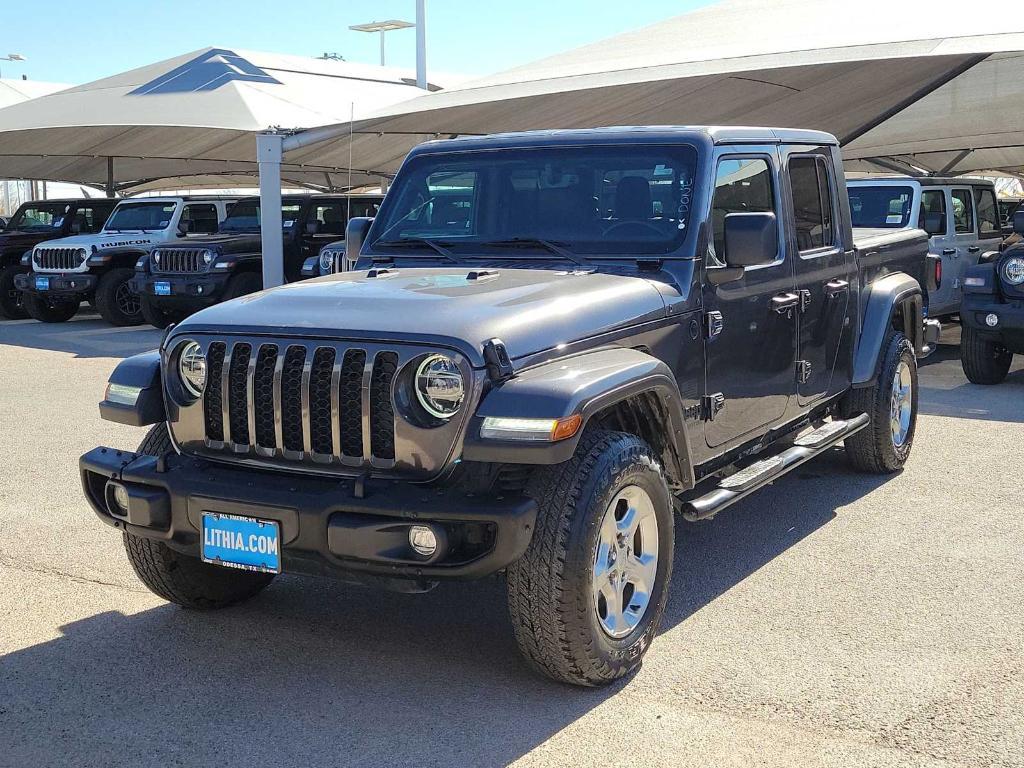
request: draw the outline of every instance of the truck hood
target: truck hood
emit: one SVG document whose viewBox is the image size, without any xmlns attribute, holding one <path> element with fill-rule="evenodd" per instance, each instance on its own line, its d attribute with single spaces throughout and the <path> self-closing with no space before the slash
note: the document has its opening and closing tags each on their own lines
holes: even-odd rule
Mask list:
<svg viewBox="0 0 1024 768">
<path fill-rule="evenodd" d="M 165 248 L 200 249 L 209 248 L 223 254 L 248 253 L 261 251 L 261 237 L 259 233 L 226 233 L 199 237 L 191 237 L 184 240 L 179 240 L 171 245 L 160 247 Z"/>
<path fill-rule="evenodd" d="M 497 269 L 492 276 L 473 278 L 473 269 L 456 267 L 400 269 L 384 276 L 370 277 L 368 272 L 346 273 L 290 284 L 204 309 L 176 327 L 175 335 L 188 332 L 249 333 L 296 337 L 326 335 L 338 337 L 392 339 L 445 344 L 473 352 L 477 363 L 482 344 L 493 337 L 503 340 L 511 357 L 516 358 L 666 316 L 667 311 L 663 293 L 671 287 L 637 276 L 530 269 Z"/>
<path fill-rule="evenodd" d="M 94 248 L 98 251 L 111 248 L 132 247 L 141 247 L 145 249 L 165 239 L 163 233 L 144 233 L 140 231 L 127 231 L 123 232 L 102 232 L 90 235 L 77 235 L 49 241 L 45 244 L 50 247 L 69 248 L 84 248 L 90 252 Z"/>
</svg>

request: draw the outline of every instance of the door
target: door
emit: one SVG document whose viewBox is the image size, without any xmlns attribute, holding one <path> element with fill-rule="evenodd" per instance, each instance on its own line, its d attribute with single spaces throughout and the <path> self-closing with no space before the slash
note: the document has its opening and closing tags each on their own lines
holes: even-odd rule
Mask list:
<svg viewBox="0 0 1024 768">
<path fill-rule="evenodd" d="M 942 271 L 943 279 L 938 289 L 929 293 L 928 310 L 930 315 L 943 315 L 951 311 L 960 302 L 955 294 L 953 276 L 957 273 L 956 265 L 960 262 L 957 247 L 957 238 L 953 228 L 952 205 L 949 189 L 936 187 L 922 189 L 921 210 L 918 223 L 919 228 L 924 229 L 926 216 L 938 216 L 943 226 L 942 230 L 932 235 L 929 240 L 930 253 L 938 255 L 942 263 Z"/>
<path fill-rule="evenodd" d="M 796 291 L 799 297 L 798 326 L 798 357 L 794 370 L 800 407 L 807 406 L 829 393 L 848 312 L 854 264 L 853 243 L 844 243 L 837 224 L 836 184 L 829 147 L 807 153 L 802 147 L 799 153 L 786 150 L 786 175 L 788 190 L 787 228 L 791 250 L 795 250 Z"/>
<path fill-rule="evenodd" d="M 727 273 L 724 234 L 725 216 L 732 213 L 772 211 L 781 223 L 779 190 L 774 169 L 778 166 L 775 147 L 765 149 L 764 155 L 721 155 L 717 162 L 714 194 L 710 214 L 711 229 L 705 263 L 704 295 L 705 324 L 706 403 L 721 397 L 722 408 L 705 422 L 705 440 L 710 447 L 726 446 L 757 435 L 765 426 L 782 418 L 795 391 L 794 365 L 796 330 L 793 264 L 786 256 L 781 225 L 777 258 L 769 264 L 746 268 L 738 280 L 722 280 Z"/>
<path fill-rule="evenodd" d="M 950 272 L 944 272 L 943 281 L 949 281 L 952 286 L 950 299 L 952 307 L 959 307 L 962 296 L 962 280 L 968 266 L 977 263 L 981 249 L 978 235 L 973 190 L 969 187 L 953 187 L 951 191 L 951 210 L 954 228 L 953 233 L 956 255 Z"/>
</svg>

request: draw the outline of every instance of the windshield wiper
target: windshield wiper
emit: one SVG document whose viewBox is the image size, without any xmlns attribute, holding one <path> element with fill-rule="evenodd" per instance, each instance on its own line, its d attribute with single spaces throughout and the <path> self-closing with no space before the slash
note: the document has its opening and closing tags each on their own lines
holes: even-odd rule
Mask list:
<svg viewBox="0 0 1024 768">
<path fill-rule="evenodd" d="M 512 239 L 479 242 L 479 245 L 484 246 L 513 248 L 524 247 L 541 247 L 552 253 L 582 266 L 586 266 L 586 262 L 578 258 L 561 246 L 561 243 L 539 238 L 523 238 L 517 237 Z"/>
<path fill-rule="evenodd" d="M 398 240 L 386 241 L 377 240 L 373 242 L 373 247 L 403 247 L 411 245 L 425 245 L 454 263 L 460 263 L 461 260 L 447 248 L 439 242 L 428 238 L 420 237 L 404 237 Z"/>
</svg>

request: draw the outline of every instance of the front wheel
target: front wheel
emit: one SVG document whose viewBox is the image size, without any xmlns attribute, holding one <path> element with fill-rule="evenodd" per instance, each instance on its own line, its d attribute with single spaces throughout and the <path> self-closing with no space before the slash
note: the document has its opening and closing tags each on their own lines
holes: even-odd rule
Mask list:
<svg viewBox="0 0 1024 768">
<path fill-rule="evenodd" d="M 223 300 L 227 301 L 257 292 L 262 290 L 263 284 L 261 275 L 254 272 L 242 272 L 231 277 L 227 284 L 224 295 Z"/>
<path fill-rule="evenodd" d="M 141 315 L 145 322 L 158 329 L 162 330 L 173 323 L 180 322 L 187 314 L 181 311 L 175 312 L 165 310 L 158 306 L 154 299 L 146 295 L 140 295 L 140 309 Z"/>
<path fill-rule="evenodd" d="M 23 297 L 25 309 L 30 317 L 41 322 L 50 323 L 61 323 L 70 320 L 78 311 L 81 301 L 77 299 L 48 299 L 37 294 L 25 293 Z"/>
<path fill-rule="evenodd" d="M 998 343 L 984 338 L 973 329 L 966 325 L 962 328 L 961 347 L 961 357 L 962 367 L 968 380 L 975 384 L 990 385 L 1001 383 L 1007 377 L 1012 361 L 1013 353 Z"/>
<path fill-rule="evenodd" d="M 0 319 L 24 319 L 28 316 L 24 306 L 23 293 L 16 288 L 14 282 L 15 275 L 26 272 L 25 268 L 17 264 L 11 264 L 0 269 Z"/>
<path fill-rule="evenodd" d="M 212 609 L 226 607 L 255 596 L 273 580 L 274 575 L 237 570 L 210 564 L 172 549 L 159 540 L 136 536 L 124 531 L 123 542 L 128 559 L 138 578 L 156 595 L 184 607 L 196 609 Z M 174 451 L 166 424 L 161 422 L 152 428 L 140 446 L 137 453 L 158 456 Z"/>
<path fill-rule="evenodd" d="M 653 450 L 642 440 L 626 433 L 598 430 L 584 434 L 573 458 L 562 464 L 538 469 L 527 491 L 539 504 L 536 528 L 526 553 L 507 570 L 508 603 L 517 643 L 528 662 L 539 672 L 560 682 L 588 686 L 604 685 L 637 670 L 658 628 L 666 604 L 674 550 L 674 524 L 670 492 Z"/>
<path fill-rule="evenodd" d="M 891 333 L 883 345 L 881 370 L 874 386 L 850 391 L 843 412 L 848 415 L 868 413 L 869 425 L 845 440 L 846 453 L 852 465 L 860 471 L 879 474 L 889 474 L 901 469 L 909 457 L 914 439 L 918 406 L 918 374 L 916 358 L 911 344 L 902 333 Z"/>
<path fill-rule="evenodd" d="M 121 327 L 138 325 L 143 322 L 141 307 L 140 296 L 131 291 L 129 283 L 135 272 L 128 268 L 117 268 L 109 271 L 100 278 L 95 293 L 95 306 L 102 318 L 112 325 Z"/>
</svg>

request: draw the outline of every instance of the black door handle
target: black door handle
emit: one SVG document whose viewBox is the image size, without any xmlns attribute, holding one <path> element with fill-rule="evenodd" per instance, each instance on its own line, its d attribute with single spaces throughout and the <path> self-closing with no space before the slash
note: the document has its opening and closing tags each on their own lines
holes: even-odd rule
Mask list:
<svg viewBox="0 0 1024 768">
<path fill-rule="evenodd" d="M 971 246 L 966 250 L 971 253 L 975 253 L 980 251 L 981 250 L 980 246 Z"/>
<path fill-rule="evenodd" d="M 826 283 L 825 286 L 826 294 L 830 297 L 835 297 L 847 291 L 849 287 L 848 281 L 840 279 L 835 279 Z"/>
<path fill-rule="evenodd" d="M 798 305 L 800 297 L 795 293 L 784 293 L 776 296 L 772 298 L 771 303 L 772 310 L 780 314 L 785 314 L 789 313 Z"/>
<path fill-rule="evenodd" d="M 957 251 L 956 250 L 955 248 L 945 248 L 947 249 L 943 249 L 942 254 L 945 255 L 955 255 Z"/>
</svg>

